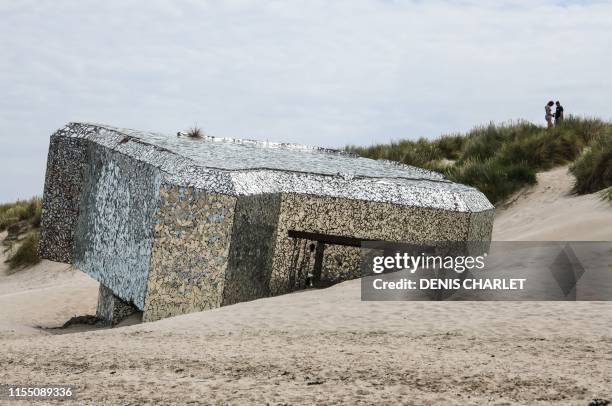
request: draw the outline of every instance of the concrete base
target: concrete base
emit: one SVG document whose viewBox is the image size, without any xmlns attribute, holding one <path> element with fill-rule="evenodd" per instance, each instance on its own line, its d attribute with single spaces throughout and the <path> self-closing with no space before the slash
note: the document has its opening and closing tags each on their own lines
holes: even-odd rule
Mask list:
<svg viewBox="0 0 612 406">
<path fill-rule="evenodd" d="M 100 319 L 104 320 L 109 325 L 114 326 L 127 317 L 139 311 L 133 304 L 124 301 L 115 295 L 114 295 L 112 291 L 100 283 L 99 288 L 98 302 L 96 316 Z"/>
</svg>

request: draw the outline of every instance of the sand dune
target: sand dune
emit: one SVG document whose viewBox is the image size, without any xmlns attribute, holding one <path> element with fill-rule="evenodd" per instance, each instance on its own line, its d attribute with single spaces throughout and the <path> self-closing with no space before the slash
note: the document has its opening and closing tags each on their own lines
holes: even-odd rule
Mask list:
<svg viewBox="0 0 612 406">
<path fill-rule="evenodd" d="M 560 167 L 553 170 L 537 174 L 538 184 L 519 193 L 513 198 L 510 207 L 498 208 L 494 228 L 493 239 L 511 241 L 515 240 L 530 241 L 608 241 L 612 240 L 612 209 L 609 203 L 600 200 L 596 194 L 577 196 L 570 193 L 574 181 L 567 167 Z"/>
<path fill-rule="evenodd" d="M 49 331 L 33 334 L 30 325 L 60 323 L 74 314 L 91 313 L 95 305 L 96 283 L 65 265 L 44 262 L 36 268 L 0 278 L 0 318 L 15 327 L 0 333 L 1 382 L 75 383 L 80 403 L 135 404 L 158 402 L 165 404 L 424 404 L 587 404 L 591 398 L 612 398 L 612 304 L 597 302 L 533 302 L 513 303 L 491 302 L 360 302 L 360 281 L 350 281 L 322 290 L 310 290 L 134 326 L 53 336 Z M 500 240 L 526 239 L 531 240 L 555 239 L 582 240 L 612 240 L 612 208 L 599 203 L 596 196 L 567 196 L 570 180 L 563 168 L 539 175 L 540 184 L 517 198 L 516 203 L 501 211 L 493 238 Z"/>
<path fill-rule="evenodd" d="M 67 265 L 44 260 L 30 268 L 9 274 L 8 265 L 4 262 L 6 255 L 0 245 L 0 331 L 14 329 L 21 325 L 39 327 L 53 327 L 61 325 L 70 318 L 76 315 L 95 312 L 97 297 L 98 283 L 83 273 Z M 6 235 L 0 235 L 1 241 Z"/>
</svg>

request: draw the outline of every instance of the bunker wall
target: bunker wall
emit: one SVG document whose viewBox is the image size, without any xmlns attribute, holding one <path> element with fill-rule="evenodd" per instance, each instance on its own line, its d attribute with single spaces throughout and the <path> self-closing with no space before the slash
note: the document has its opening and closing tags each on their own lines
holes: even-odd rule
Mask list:
<svg viewBox="0 0 612 406">
<path fill-rule="evenodd" d="M 74 253 L 73 264 L 108 288 L 124 301 L 132 303 L 141 311 L 144 307 L 152 245 L 155 216 L 159 202 L 159 190 L 162 178 L 162 174 L 157 168 L 128 156 L 90 142 L 87 147 L 87 163 L 84 167 L 83 188 L 78 218 L 74 230 Z"/>
<path fill-rule="evenodd" d="M 87 164 L 87 141 L 83 139 L 53 135 L 50 140 L 48 155 L 42 208 L 43 212 L 41 220 L 41 236 L 37 254 L 42 258 L 58 262 L 72 263 L 73 256 L 74 227 L 78 218 L 83 185 L 84 169 Z"/>
<path fill-rule="evenodd" d="M 303 251 L 305 245 L 290 236 L 291 230 L 334 237 L 348 237 L 347 241 L 340 240 L 340 244 L 325 244 L 328 254 L 322 257 L 325 271 L 337 281 L 359 277 L 359 240 L 399 241 L 443 241 L 466 240 L 470 229 L 470 220 L 469 213 L 438 210 L 367 201 L 293 194 L 287 194 L 282 196 L 270 285 L 270 295 L 276 295 L 292 291 L 303 284 L 303 280 L 314 272 L 304 270 L 303 262 L 295 259 L 305 257 Z M 308 237 L 313 241 L 305 241 L 309 244 L 317 242 L 315 237 Z M 348 243 L 342 249 L 336 246 Z"/>
<path fill-rule="evenodd" d="M 280 194 L 263 194 L 265 195 L 243 196 L 238 197 L 235 211 L 230 254 L 223 296 L 223 305 L 269 296 L 270 292 L 269 287 L 276 234 L 281 199 Z"/>
<path fill-rule="evenodd" d="M 143 320 L 150 321 L 181 314 L 215 308 L 221 306 L 233 226 L 236 197 L 203 191 L 192 187 L 185 187 L 163 184 L 160 189 L 160 203 L 159 210 L 155 216 L 154 237 Z"/>
</svg>

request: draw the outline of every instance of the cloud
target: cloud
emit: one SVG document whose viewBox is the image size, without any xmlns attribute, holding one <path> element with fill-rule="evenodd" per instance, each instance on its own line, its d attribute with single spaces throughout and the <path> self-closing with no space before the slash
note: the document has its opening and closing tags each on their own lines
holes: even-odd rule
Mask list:
<svg viewBox="0 0 612 406">
<path fill-rule="evenodd" d="M 381 142 L 399 138 L 432 137 L 442 133 L 466 130 L 476 124 L 520 118 L 542 121 L 544 101 L 555 97 L 565 102 L 567 112 L 610 118 L 612 109 L 605 99 L 611 94 L 612 84 L 608 71 L 612 63 L 612 3 L 601 1 L 376 1 L 372 0 L 268 2 L 242 1 L 66 1 L 42 1 L 0 2 L 0 83 L 4 96 L 0 101 L 0 201 L 41 193 L 49 134 L 68 121 L 91 121 L 171 133 L 197 123 L 213 135 L 265 139 L 335 146 Z"/>
</svg>

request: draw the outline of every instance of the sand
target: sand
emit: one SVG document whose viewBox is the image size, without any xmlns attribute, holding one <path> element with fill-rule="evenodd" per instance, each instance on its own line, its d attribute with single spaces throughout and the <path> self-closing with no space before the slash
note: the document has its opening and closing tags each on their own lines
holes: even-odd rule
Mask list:
<svg viewBox="0 0 612 406">
<path fill-rule="evenodd" d="M 7 325 L 21 325 L 43 327 L 54 327 L 62 324 L 73 316 L 86 313 L 95 313 L 97 298 L 98 283 L 82 272 L 68 265 L 44 260 L 32 267 L 9 274 L 8 267 L 4 260 L 0 260 L 0 330 L 4 330 Z"/>
<path fill-rule="evenodd" d="M 570 193 L 574 180 L 568 172 L 568 168 L 564 166 L 537 175 L 538 182 L 535 186 L 525 189 L 512 198 L 510 206 L 498 208 L 494 229 L 493 239 L 503 241 L 612 241 L 612 211 L 609 203 L 600 200 L 596 194 L 578 196 Z"/>
<path fill-rule="evenodd" d="M 90 313 L 95 305 L 96 283 L 63 265 L 44 262 L 34 269 L 0 279 L 0 319 L 22 327 L 0 332 L 0 376 L 2 383 L 67 383 L 76 385 L 80 404 L 416 404 L 552 404 L 585 405 L 593 398 L 612 399 L 612 304 L 597 302 L 533 302 L 513 303 L 491 302 L 360 302 L 360 281 L 350 281 L 322 290 L 310 290 L 132 326 L 59 335 L 53 330 L 32 329 L 36 323 L 49 325 L 76 314 Z M 552 231 L 573 240 L 612 239 L 612 233 L 605 234 L 612 222 L 612 208 L 599 205 L 596 196 L 567 196 L 568 175 L 561 169 L 540 175 L 541 184 L 519 197 L 515 203 L 501 212 L 495 230 L 495 239 L 547 239 Z M 586 216 L 593 227 L 581 227 L 576 216 Z M 579 212 L 587 207 L 597 208 L 596 214 Z M 549 220 L 536 219 L 538 212 Z M 25 295 L 21 302 L 12 299 Z"/>
</svg>

